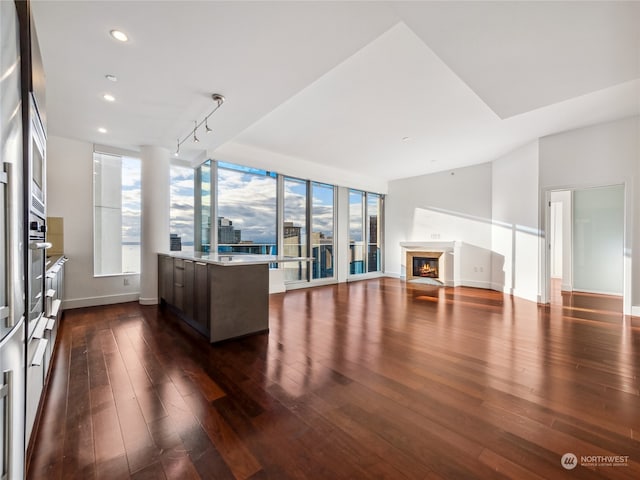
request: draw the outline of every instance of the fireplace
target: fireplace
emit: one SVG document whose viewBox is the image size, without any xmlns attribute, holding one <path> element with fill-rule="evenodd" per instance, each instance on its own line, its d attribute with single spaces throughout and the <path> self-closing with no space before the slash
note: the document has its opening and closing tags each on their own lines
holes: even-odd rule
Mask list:
<svg viewBox="0 0 640 480">
<path fill-rule="evenodd" d="M 412 261 L 412 276 L 415 277 L 428 278 L 432 278 L 437 279 L 439 276 L 439 258 L 429 257 L 413 256 Z"/>
<path fill-rule="evenodd" d="M 415 241 L 411 242 L 401 242 L 402 252 L 400 277 L 406 281 L 418 284 L 450 286 L 461 285 L 459 268 L 461 256 L 461 242 L 455 241 L 432 242 L 428 241 Z"/>
<path fill-rule="evenodd" d="M 444 284 L 446 275 L 446 268 L 444 252 L 432 251 L 418 251 L 406 250 L 406 280 L 421 283 L 427 283 L 432 284 L 436 281 L 440 283 Z"/>
</svg>

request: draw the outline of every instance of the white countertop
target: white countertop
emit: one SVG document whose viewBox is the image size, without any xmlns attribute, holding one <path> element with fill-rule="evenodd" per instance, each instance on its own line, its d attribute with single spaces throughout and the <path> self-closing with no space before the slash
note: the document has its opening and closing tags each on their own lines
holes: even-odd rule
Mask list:
<svg viewBox="0 0 640 480">
<path fill-rule="evenodd" d="M 302 261 L 307 262 L 312 261 L 313 257 L 293 257 L 269 255 L 248 254 L 238 253 L 214 253 L 192 252 L 160 252 L 159 254 L 181 259 L 202 262 L 210 264 L 226 266 L 247 265 L 252 265 L 291 262 L 298 262 Z"/>
</svg>

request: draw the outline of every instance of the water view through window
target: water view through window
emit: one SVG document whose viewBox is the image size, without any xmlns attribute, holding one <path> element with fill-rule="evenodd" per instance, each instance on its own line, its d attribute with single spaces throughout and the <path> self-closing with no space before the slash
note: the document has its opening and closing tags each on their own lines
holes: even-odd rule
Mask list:
<svg viewBox="0 0 640 480">
<path fill-rule="evenodd" d="M 136 158 L 99 153 L 94 153 L 93 161 L 94 177 L 94 275 L 98 276 L 140 272 L 141 212 L 141 167 L 140 160 Z"/>
</svg>

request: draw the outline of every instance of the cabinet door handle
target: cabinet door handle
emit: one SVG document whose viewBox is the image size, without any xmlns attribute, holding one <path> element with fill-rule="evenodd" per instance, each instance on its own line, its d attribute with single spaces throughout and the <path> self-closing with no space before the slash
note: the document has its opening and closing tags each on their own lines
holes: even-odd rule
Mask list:
<svg viewBox="0 0 640 480">
<path fill-rule="evenodd" d="M 12 478 L 12 461 L 13 439 L 13 397 L 12 393 L 13 385 L 13 370 L 5 370 L 3 376 L 4 383 L 0 389 L 0 398 L 4 399 L 4 449 L 2 453 L 4 461 L 3 462 L 4 468 L 2 472 L 2 479 L 8 479 Z"/>
<path fill-rule="evenodd" d="M 11 310 L 8 305 L 5 306 L 1 306 L 0 309 L 0 319 L 6 319 L 6 324 L 4 325 L 8 328 L 13 327 L 11 315 Z"/>
<path fill-rule="evenodd" d="M 44 339 L 40 339 L 32 360 L 31 362 L 31 366 L 41 366 L 44 358 L 45 353 L 48 340 Z"/>
<path fill-rule="evenodd" d="M 52 247 L 52 244 L 48 242 L 34 242 L 29 244 L 29 248 L 32 250 L 41 250 L 48 249 Z"/>
</svg>

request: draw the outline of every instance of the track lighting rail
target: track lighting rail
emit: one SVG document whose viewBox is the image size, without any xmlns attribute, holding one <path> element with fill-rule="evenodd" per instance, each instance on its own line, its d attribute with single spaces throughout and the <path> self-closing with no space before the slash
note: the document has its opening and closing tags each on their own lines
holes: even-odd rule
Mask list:
<svg viewBox="0 0 640 480">
<path fill-rule="evenodd" d="M 210 113 L 203 118 L 200 122 L 194 121 L 194 127 L 183 139 L 177 138 L 177 146 L 174 155 L 177 156 L 180 150 L 180 146 L 185 143 L 188 139 L 192 139 L 194 143 L 198 143 L 199 140 L 196 134 L 198 128 L 200 128 L 204 123 L 206 133 L 209 133 L 213 131 L 208 124 L 208 119 L 218 110 L 225 100 L 225 96 L 215 93 L 211 95 L 212 100 L 217 104 Z"/>
</svg>

